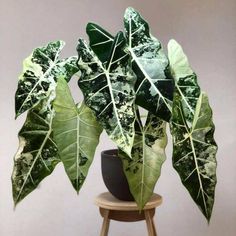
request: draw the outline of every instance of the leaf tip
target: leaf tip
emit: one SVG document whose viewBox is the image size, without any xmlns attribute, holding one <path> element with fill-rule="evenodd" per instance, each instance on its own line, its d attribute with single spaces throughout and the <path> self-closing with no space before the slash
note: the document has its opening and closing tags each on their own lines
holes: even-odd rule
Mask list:
<svg viewBox="0 0 236 236">
<path fill-rule="evenodd" d="M 21 112 L 21 110 L 16 108 L 15 111 L 15 120 L 24 112 Z"/>
<path fill-rule="evenodd" d="M 89 30 L 90 32 L 93 27 L 94 26 L 96 25 L 92 22 L 88 22 L 86 26 L 86 31 L 87 35 L 89 32 Z"/>
<path fill-rule="evenodd" d="M 130 148 L 131 147 L 126 147 L 122 148 L 120 147 L 121 150 L 128 155 L 129 158 L 132 159 L 132 147 Z"/>
<path fill-rule="evenodd" d="M 170 39 L 167 45 L 168 51 L 169 52 L 170 51 L 172 47 L 180 46 L 176 40 L 174 39 Z"/>
<path fill-rule="evenodd" d="M 136 13 L 135 9 L 132 7 L 127 7 L 125 11 L 124 18 L 127 19 L 131 18 L 134 13 Z"/>
<path fill-rule="evenodd" d="M 59 40 L 59 42 L 62 46 L 63 48 L 65 46 L 66 42 L 62 40 Z"/>
<path fill-rule="evenodd" d="M 13 204 L 13 210 L 15 211 L 17 206 L 20 201 L 19 199 L 13 196 L 13 202 L 14 206 Z"/>
<path fill-rule="evenodd" d="M 204 214 L 205 217 L 207 221 L 207 224 L 209 227 L 211 219 L 211 214 Z"/>
<path fill-rule="evenodd" d="M 134 8 L 130 6 L 126 8 L 125 12 L 128 12 L 126 13 L 134 11 Z"/>
</svg>

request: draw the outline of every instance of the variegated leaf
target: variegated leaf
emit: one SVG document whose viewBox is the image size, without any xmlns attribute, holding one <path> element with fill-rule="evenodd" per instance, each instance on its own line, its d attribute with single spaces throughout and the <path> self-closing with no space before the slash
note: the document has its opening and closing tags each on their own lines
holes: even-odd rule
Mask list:
<svg viewBox="0 0 236 236">
<path fill-rule="evenodd" d="M 52 127 L 53 111 L 50 103 L 54 96 L 55 95 L 51 95 L 49 100 L 47 99 L 42 100 L 39 104 L 28 112 L 26 120 L 22 128 L 19 133 L 19 147 L 14 159 L 14 167 L 12 176 L 12 180 L 13 198 L 16 205 L 20 201 L 37 187 L 40 182 L 53 171 L 57 163 L 60 161 L 57 153 L 58 151 L 57 147 L 52 138 Z"/>
<path fill-rule="evenodd" d="M 64 77 L 65 79 L 69 81 L 73 74 L 74 74 L 78 71 L 78 67 L 76 65 L 77 57 L 72 57 L 65 59 L 60 60 L 59 55 L 61 51 L 65 44 L 63 41 L 54 41 L 56 42 L 51 42 L 47 45 L 43 47 L 36 48 L 29 57 L 24 60 L 23 67 L 23 71 L 19 79 L 18 86 L 15 97 L 15 107 L 16 117 L 35 106 L 43 99 L 50 95 L 51 91 L 56 90 L 54 85 L 56 80 L 59 75 Z"/>
<path fill-rule="evenodd" d="M 86 44 L 84 40 L 80 39 L 78 47 L 79 58 L 78 65 L 81 71 L 81 77 L 78 82 L 78 84 L 84 95 L 86 105 L 92 109 L 98 121 L 106 131 L 111 139 L 117 144 L 120 149 L 130 155 L 133 143 L 134 135 L 134 122 L 135 118 L 134 111 L 134 104 L 135 94 L 134 89 L 135 77 L 129 65 L 130 61 L 129 55 L 124 52 L 123 48 L 125 44 L 125 40 L 123 35 L 120 31 L 117 35 L 113 43 L 111 53 L 108 59 L 108 61 L 105 67 L 95 54 Z"/>
<path fill-rule="evenodd" d="M 175 87 L 176 93 L 177 93 L 181 96 L 183 101 L 184 115 L 185 118 L 187 123 L 190 122 L 190 126 L 191 125 L 193 118 L 197 101 L 199 97 L 201 90 L 198 84 L 196 75 L 192 70 L 189 64 L 188 60 L 181 47 L 175 40 L 170 40 L 169 44 L 168 45 L 168 55 L 170 63 L 171 71 L 171 73 L 175 81 Z"/>
<path fill-rule="evenodd" d="M 132 64 L 134 72 L 137 76 L 136 89 L 136 103 L 167 121 L 169 121 L 171 116 L 174 84 L 170 74 L 168 58 L 165 55 L 160 42 L 150 34 L 148 23 L 141 17 L 139 13 L 132 8 L 127 8 L 124 18 L 124 23 L 128 44 L 127 48 L 131 55 L 133 64 Z"/>
<path fill-rule="evenodd" d="M 215 155 L 217 151 L 217 146 L 214 140 L 214 125 L 212 119 L 212 112 L 208 100 L 207 95 L 201 91 L 197 83 L 197 79 L 196 75 L 190 68 L 187 58 L 183 52 L 181 46 L 173 40 L 171 40 L 168 46 L 168 51 L 172 73 L 176 84 L 176 90 L 174 96 L 172 116 L 170 125 L 173 138 L 173 166 L 177 171 L 184 185 L 208 221 L 210 220 L 214 201 L 215 186 L 217 181 L 216 178 L 216 162 Z"/>
<path fill-rule="evenodd" d="M 56 92 L 56 98 L 53 104 L 56 113 L 53 122 L 53 131 L 54 139 L 58 146 L 59 155 L 64 165 L 65 170 L 73 186 L 78 193 L 87 175 L 90 166 L 93 160 L 94 154 L 99 141 L 99 137 L 102 129 L 98 124 L 92 112 L 83 102 L 76 106 L 71 95 L 69 88 L 66 81 L 62 78 L 58 80 Z"/>
<path fill-rule="evenodd" d="M 94 23 L 88 23 L 86 29 L 86 31 L 89 37 L 90 45 L 89 43 L 90 46 L 97 56 L 102 63 L 106 64 L 110 54 L 114 39 L 114 36 L 113 36 L 98 25 Z"/>
<path fill-rule="evenodd" d="M 136 121 L 136 132 L 133 149 L 132 150 L 132 159 L 128 158 L 123 155 L 122 159 L 124 172 L 127 178 L 131 192 L 139 208 L 142 209 L 149 200 L 153 193 L 154 188 L 157 181 L 161 173 L 161 169 L 162 165 L 166 158 L 165 152 L 165 148 L 167 144 L 166 127 L 166 122 L 153 115 L 149 113 L 144 128 L 138 118 Z"/>
</svg>

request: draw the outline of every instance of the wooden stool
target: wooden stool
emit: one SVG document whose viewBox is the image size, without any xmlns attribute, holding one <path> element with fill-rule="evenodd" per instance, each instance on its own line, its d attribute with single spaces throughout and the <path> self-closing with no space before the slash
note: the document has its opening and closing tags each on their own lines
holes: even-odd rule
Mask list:
<svg viewBox="0 0 236 236">
<path fill-rule="evenodd" d="M 123 201 L 119 200 L 112 196 L 109 192 L 105 192 L 96 197 L 95 203 L 99 208 L 101 216 L 104 218 L 100 236 L 107 236 L 109 228 L 110 220 L 113 220 L 125 222 L 134 222 L 144 220 L 146 220 L 147 227 L 149 236 L 157 236 L 157 235 L 153 219 L 155 212 L 155 208 L 162 203 L 162 197 L 159 195 L 154 193 L 153 195 L 142 211 L 139 211 L 136 202 L 130 201 Z"/>
</svg>

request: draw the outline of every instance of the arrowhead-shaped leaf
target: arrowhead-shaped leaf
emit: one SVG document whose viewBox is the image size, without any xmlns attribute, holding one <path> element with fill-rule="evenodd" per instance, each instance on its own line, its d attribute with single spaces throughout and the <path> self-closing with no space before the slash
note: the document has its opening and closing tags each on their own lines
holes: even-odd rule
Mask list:
<svg viewBox="0 0 236 236">
<path fill-rule="evenodd" d="M 58 157 L 57 151 L 57 147 L 55 143 L 52 138 L 52 126 L 53 112 L 50 104 L 49 100 L 42 100 L 36 107 L 32 109 L 28 112 L 26 120 L 22 128 L 19 133 L 19 147 L 14 159 L 14 168 L 12 176 L 12 182 L 13 196 L 15 204 L 16 204 L 20 201 L 27 195 L 35 189 L 38 185 L 46 176 L 50 175 L 57 163 L 60 161 Z"/>
<path fill-rule="evenodd" d="M 102 63 L 91 49 L 86 44 L 84 40 L 80 39 L 77 50 L 78 50 L 79 58 L 78 65 L 81 71 L 81 77 L 78 82 L 78 84 L 84 95 L 86 105 L 92 109 L 98 121 L 106 131 L 111 139 L 117 144 L 120 149 L 130 155 L 133 143 L 134 135 L 134 122 L 135 118 L 134 111 L 134 104 L 135 94 L 134 89 L 135 77 L 130 67 L 130 60 L 129 55 L 124 52 L 123 48 L 125 44 L 125 40 L 123 35 L 121 32 L 117 34 L 112 46 L 110 55 L 105 66 Z"/>
<path fill-rule="evenodd" d="M 65 59 L 60 60 L 59 55 L 61 51 L 65 44 L 63 41 L 50 42 L 50 43 L 44 47 L 36 48 L 30 56 L 24 60 L 23 67 L 23 71 L 19 79 L 18 86 L 15 97 L 15 107 L 16 117 L 35 106 L 43 99 L 49 96 L 52 93 L 50 92 L 55 90 L 55 82 L 58 76 L 62 76 L 69 81 L 73 74 L 75 74 L 78 70 L 76 65 L 77 57 L 72 57 Z"/>
<path fill-rule="evenodd" d="M 214 202 L 214 196 L 216 181 L 216 162 L 215 155 L 217 151 L 217 146 L 214 140 L 214 125 L 212 119 L 212 112 L 208 100 L 207 95 L 201 91 L 197 83 L 197 79 L 196 75 L 191 69 L 187 59 L 180 45 L 172 39 L 168 46 L 168 52 L 172 73 L 176 84 L 176 88 L 174 96 L 173 107 L 171 122 L 171 131 L 173 138 L 173 165 L 179 174 L 182 182 L 208 221 L 210 220 L 211 215 Z"/>
<path fill-rule="evenodd" d="M 56 92 L 56 98 L 54 101 L 53 105 L 56 112 L 55 116 L 53 120 L 54 139 L 57 144 L 60 157 L 64 165 L 67 174 L 73 186 L 78 193 L 87 175 L 90 166 L 93 160 L 94 154 L 99 141 L 99 137 L 102 129 L 98 124 L 92 112 L 84 103 L 80 103 L 77 108 L 74 102 L 72 97 L 68 86 L 66 81 L 62 78 L 58 80 Z"/>
<path fill-rule="evenodd" d="M 139 13 L 132 8 L 127 8 L 124 17 L 124 23 L 128 45 L 127 48 L 131 55 L 133 64 L 132 64 L 134 72 L 137 76 L 136 89 L 136 103 L 167 121 L 169 121 L 171 115 L 174 83 L 170 76 L 169 63 L 167 58 L 158 39 L 154 38 L 150 33 L 148 23 L 141 17 Z"/>
<path fill-rule="evenodd" d="M 165 148 L 167 144 L 166 127 L 166 122 L 149 113 L 144 127 L 143 128 L 141 122 L 137 117 L 136 122 L 136 132 L 133 149 L 132 150 L 132 159 L 128 158 L 121 154 L 121 158 L 123 162 L 123 168 L 129 184 L 130 190 L 139 208 L 142 209 L 149 200 L 153 193 L 154 188 L 157 181 L 161 173 L 161 169 L 162 165 L 166 158 L 165 152 Z"/>
</svg>

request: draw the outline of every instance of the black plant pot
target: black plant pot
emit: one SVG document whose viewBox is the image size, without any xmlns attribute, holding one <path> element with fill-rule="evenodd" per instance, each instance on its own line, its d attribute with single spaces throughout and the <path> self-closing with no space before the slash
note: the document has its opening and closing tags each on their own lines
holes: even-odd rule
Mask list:
<svg viewBox="0 0 236 236">
<path fill-rule="evenodd" d="M 122 162 L 120 158 L 118 156 L 118 150 L 114 149 L 110 150 L 106 150 L 101 153 L 102 161 L 101 159 L 102 166 L 101 164 L 102 170 L 102 174 L 104 182 L 107 188 L 111 194 L 115 197 L 120 200 L 127 201 L 134 201 L 134 199 L 129 189 L 129 186 L 127 180 L 123 171 Z"/>
</svg>

